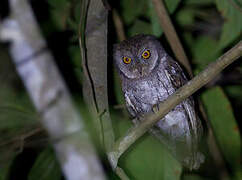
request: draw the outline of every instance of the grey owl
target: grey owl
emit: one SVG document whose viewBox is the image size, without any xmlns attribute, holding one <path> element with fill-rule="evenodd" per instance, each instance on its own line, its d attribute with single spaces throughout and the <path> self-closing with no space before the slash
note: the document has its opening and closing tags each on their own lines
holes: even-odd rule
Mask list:
<svg viewBox="0 0 242 180">
<path fill-rule="evenodd" d="M 120 43 L 114 45 L 113 56 L 115 65 L 119 72 L 122 83 L 122 90 L 124 94 L 127 108 L 131 115 L 136 118 L 135 124 L 142 120 L 142 115 L 151 111 L 155 112 L 154 107 L 158 108 L 157 104 L 165 100 L 170 95 L 187 82 L 187 79 L 178 63 L 171 58 L 165 51 L 160 43 L 154 36 L 141 34 L 133 37 Z M 195 112 L 193 98 L 189 97 L 172 110 L 154 126 L 150 129 L 150 133 L 159 139 L 184 166 L 190 169 L 197 169 L 204 160 L 204 156 L 198 151 L 198 145 L 202 132 L 202 126 L 200 121 Z"/>
</svg>

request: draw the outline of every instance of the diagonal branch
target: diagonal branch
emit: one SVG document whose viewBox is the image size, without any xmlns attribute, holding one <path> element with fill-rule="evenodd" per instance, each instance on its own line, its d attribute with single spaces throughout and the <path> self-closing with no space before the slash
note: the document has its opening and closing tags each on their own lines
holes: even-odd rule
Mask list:
<svg viewBox="0 0 242 180">
<path fill-rule="evenodd" d="M 157 14 L 160 21 L 159 22 L 164 31 L 164 33 L 171 47 L 171 48 L 175 55 L 177 59 L 186 69 L 191 77 L 192 77 L 192 70 L 187 57 L 180 41 L 173 25 L 165 7 L 163 0 L 152 0 L 152 2 L 156 11 Z"/>
<path fill-rule="evenodd" d="M 119 15 L 116 9 L 115 8 L 112 12 L 112 16 L 114 24 L 118 39 L 120 40 L 118 41 L 122 41 L 126 39 L 126 36 L 125 35 L 123 23 L 120 16 Z"/>
<path fill-rule="evenodd" d="M 119 158 L 129 147 L 151 127 L 164 116 L 173 108 L 178 104 L 191 95 L 211 80 L 230 64 L 240 57 L 242 54 L 242 40 L 239 43 L 226 53 L 214 62 L 210 64 L 207 68 L 200 73 L 170 96 L 164 101 L 159 104 L 159 111 L 156 113 L 149 113 L 144 117 L 144 121 L 138 125 L 129 129 L 125 136 L 121 137 L 115 144 L 112 150 L 108 154 L 110 162 L 112 162 L 112 166 L 115 170 Z"/>
</svg>

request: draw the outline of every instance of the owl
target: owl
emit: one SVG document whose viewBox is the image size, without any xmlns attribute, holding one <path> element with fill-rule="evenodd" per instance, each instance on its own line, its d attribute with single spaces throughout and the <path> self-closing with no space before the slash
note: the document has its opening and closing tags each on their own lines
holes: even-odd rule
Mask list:
<svg viewBox="0 0 242 180">
<path fill-rule="evenodd" d="M 113 55 L 114 63 L 119 73 L 122 83 L 122 90 L 124 94 L 127 108 L 131 115 L 137 119 L 133 122 L 136 124 L 143 120 L 143 115 L 150 112 L 154 113 L 159 109 L 158 104 L 166 99 L 180 87 L 184 85 L 187 81 L 186 77 L 178 63 L 171 58 L 165 51 L 157 39 L 153 36 L 140 34 L 123 41 L 119 44 L 115 44 L 113 50 Z M 190 169 L 198 169 L 200 165 L 204 160 L 204 156 L 198 151 L 198 145 L 202 132 L 202 127 L 201 122 L 197 115 L 196 116 L 194 101 L 191 96 L 179 104 L 153 126 L 149 131 L 153 135 L 161 141 L 174 156 L 179 161 L 186 167 Z"/>
</svg>

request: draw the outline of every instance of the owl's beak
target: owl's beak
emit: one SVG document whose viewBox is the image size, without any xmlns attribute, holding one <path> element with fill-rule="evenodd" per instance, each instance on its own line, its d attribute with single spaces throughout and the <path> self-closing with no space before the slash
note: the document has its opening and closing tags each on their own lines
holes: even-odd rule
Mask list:
<svg viewBox="0 0 242 180">
<path fill-rule="evenodd" d="M 139 66 L 139 72 L 141 76 L 143 76 L 145 72 L 145 68 L 141 66 L 140 68 Z"/>
</svg>

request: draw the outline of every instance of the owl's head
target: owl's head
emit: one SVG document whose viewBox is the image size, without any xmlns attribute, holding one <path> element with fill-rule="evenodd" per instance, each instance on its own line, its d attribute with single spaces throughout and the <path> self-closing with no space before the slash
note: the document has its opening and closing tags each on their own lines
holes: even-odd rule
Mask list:
<svg viewBox="0 0 242 180">
<path fill-rule="evenodd" d="M 160 61 L 165 54 L 165 52 L 162 47 L 158 40 L 153 36 L 140 34 L 132 37 L 119 43 L 114 45 L 114 49 L 113 54 L 114 61 L 117 68 L 120 72 L 122 74 L 127 78 L 131 79 L 135 79 L 147 76 L 148 75 L 155 69 L 160 62 Z"/>
</svg>

